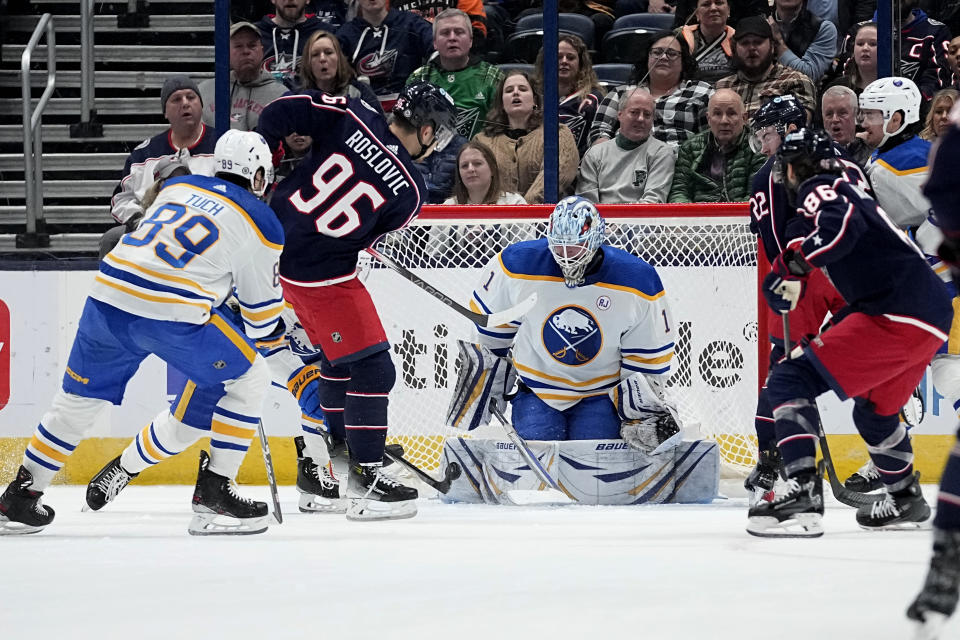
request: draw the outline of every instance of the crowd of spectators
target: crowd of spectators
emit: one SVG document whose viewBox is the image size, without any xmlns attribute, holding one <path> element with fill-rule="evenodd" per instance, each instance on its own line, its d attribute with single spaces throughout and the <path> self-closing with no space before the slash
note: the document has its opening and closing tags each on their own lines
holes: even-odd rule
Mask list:
<svg viewBox="0 0 960 640">
<path fill-rule="evenodd" d="M 897 22 L 900 28 L 898 74 L 915 82 L 922 100 L 916 122 L 907 122 L 906 112 L 883 117 L 862 108 L 861 94 L 880 76 L 875 2 L 826 0 L 630 0 L 562 0 L 560 11 L 587 15 L 593 23 L 592 49 L 582 37 L 562 31 L 558 49 L 559 118 L 559 196 L 577 193 L 599 203 L 744 201 L 750 197 L 750 180 L 766 158 L 751 140 L 750 121 L 759 107 L 776 96 L 793 95 L 808 112 L 808 123 L 820 126 L 864 169 L 887 158 L 895 147 L 914 137 L 928 144 L 943 132 L 960 89 L 960 37 L 951 37 L 960 15 L 953 3 L 942 0 L 903 0 Z M 259 113 L 269 101 L 287 93 L 318 91 L 361 99 L 387 113 L 398 90 L 410 82 L 428 81 L 447 90 L 458 107 L 458 136 L 444 151 L 419 160 L 432 203 L 538 203 L 544 201 L 543 50 L 532 65 L 508 64 L 510 29 L 520 17 L 539 12 L 539 3 L 516 0 L 353 0 L 272 0 L 272 11 L 235 20 L 230 31 L 230 127 L 255 130 Z M 163 105 L 172 130 L 140 148 L 124 172 L 114 211 L 119 221 L 127 220 L 135 208 L 136 186 L 148 183 L 150 162 L 139 158 L 150 149 L 169 154 L 198 155 L 198 142 L 210 138 L 217 106 L 211 79 L 202 83 L 188 101 L 180 96 L 192 90 L 180 79 Z M 603 35 L 616 27 L 615 19 L 636 11 L 676 14 L 674 29 L 650 34 L 629 60 L 604 58 Z M 596 59 L 633 65 L 627 82 L 601 84 L 593 64 Z M 285 175 L 310 148 L 311 139 L 293 134 L 285 143 L 287 156 L 277 175 Z M 196 109 L 203 115 L 196 123 L 190 118 Z M 910 170 L 925 168 L 925 157 Z"/>
</svg>

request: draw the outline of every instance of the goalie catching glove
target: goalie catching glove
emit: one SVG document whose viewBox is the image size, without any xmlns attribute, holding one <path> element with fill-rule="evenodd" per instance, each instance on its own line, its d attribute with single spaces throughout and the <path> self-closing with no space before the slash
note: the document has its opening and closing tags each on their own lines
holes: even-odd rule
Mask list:
<svg viewBox="0 0 960 640">
<path fill-rule="evenodd" d="M 489 424 L 491 417 L 490 403 L 496 403 L 500 411 L 505 411 L 508 395 L 515 385 L 517 374 L 512 364 L 508 359 L 497 356 L 484 346 L 464 341 L 458 339 L 458 376 L 453 395 L 446 416 L 446 426 L 469 431 L 481 426 Z"/>
<path fill-rule="evenodd" d="M 632 447 L 647 455 L 652 455 L 678 445 L 682 437 L 677 412 L 666 402 L 658 384 L 656 390 L 644 374 L 636 373 L 622 381 L 610 391 L 610 396 L 622 421 L 620 434 L 622 438 Z"/>
</svg>

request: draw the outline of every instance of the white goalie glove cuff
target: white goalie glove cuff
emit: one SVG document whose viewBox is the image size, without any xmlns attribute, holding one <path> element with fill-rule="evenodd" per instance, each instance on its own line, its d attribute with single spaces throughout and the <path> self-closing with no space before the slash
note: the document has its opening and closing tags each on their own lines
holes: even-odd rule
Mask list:
<svg viewBox="0 0 960 640">
<path fill-rule="evenodd" d="M 636 373 L 622 380 L 619 385 L 611 390 L 609 396 L 622 420 L 621 437 L 634 448 L 648 454 L 660 451 L 679 442 L 681 435 L 679 416 L 675 408 L 667 400 L 660 384 L 655 380 L 651 381 L 647 376 L 641 373 Z"/>
<path fill-rule="evenodd" d="M 517 374 L 511 362 L 507 359 L 496 356 L 484 346 L 464 341 L 458 339 L 458 377 L 446 417 L 446 426 L 468 431 L 489 424 L 491 417 L 490 403 L 496 403 L 502 412 L 506 410 L 506 397 L 515 387 Z"/>
</svg>

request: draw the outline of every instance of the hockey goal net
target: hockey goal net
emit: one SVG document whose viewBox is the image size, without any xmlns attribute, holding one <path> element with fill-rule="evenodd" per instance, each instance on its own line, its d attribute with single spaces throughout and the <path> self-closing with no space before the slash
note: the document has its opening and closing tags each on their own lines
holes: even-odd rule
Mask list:
<svg viewBox="0 0 960 640">
<path fill-rule="evenodd" d="M 656 267 L 664 283 L 678 329 L 668 392 L 679 406 L 686 437 L 711 438 L 719 444 L 725 473 L 743 475 L 754 465 L 756 445 L 753 424 L 759 373 L 758 352 L 757 241 L 750 231 L 746 205 L 600 206 L 608 225 L 608 243 L 640 257 Z M 402 443 L 410 460 L 425 470 L 437 470 L 446 437 L 505 438 L 497 422 L 468 433 L 444 427 L 444 417 L 456 379 L 456 339 L 473 340 L 474 327 L 469 321 L 378 262 L 367 259 L 364 276 L 390 338 L 398 376 L 391 396 L 388 441 Z M 466 305 L 488 259 L 511 243 L 543 236 L 551 206 L 496 207 L 434 207 L 426 207 L 412 226 L 387 236 L 377 248 L 451 297 Z"/>
</svg>

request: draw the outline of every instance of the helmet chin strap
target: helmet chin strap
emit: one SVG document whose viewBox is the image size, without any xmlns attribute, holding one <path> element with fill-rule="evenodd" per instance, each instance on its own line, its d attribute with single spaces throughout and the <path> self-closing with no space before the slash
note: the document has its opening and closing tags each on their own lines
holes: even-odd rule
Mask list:
<svg viewBox="0 0 960 640">
<path fill-rule="evenodd" d="M 889 119 L 884 121 L 883 126 L 883 137 L 877 146 L 878 148 L 882 147 L 889 139 L 901 133 L 908 125 L 906 122 L 905 112 L 898 110 L 893 114 L 900 113 L 902 122 L 900 127 L 893 133 L 888 132 L 888 125 L 890 121 Z"/>
</svg>

